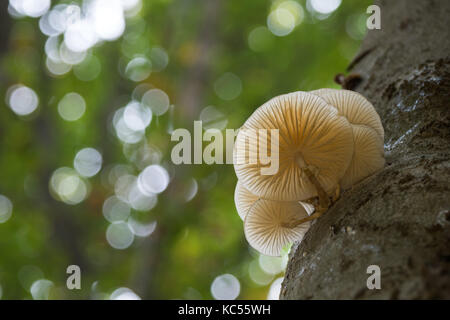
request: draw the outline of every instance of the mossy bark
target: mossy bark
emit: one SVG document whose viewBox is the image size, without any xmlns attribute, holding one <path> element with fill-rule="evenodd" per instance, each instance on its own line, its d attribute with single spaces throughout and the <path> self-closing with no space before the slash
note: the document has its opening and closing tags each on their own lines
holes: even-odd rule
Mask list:
<svg viewBox="0 0 450 320">
<path fill-rule="evenodd" d="M 281 292 L 280 299 L 407 299 L 450 298 L 450 105 L 450 0 L 413 1 L 409 0 L 386 0 L 375 3 L 381 7 L 381 30 L 370 30 L 350 71 L 361 75 L 362 80 L 354 89 L 368 98 L 374 105 L 382 120 L 386 135 L 385 140 L 386 166 L 381 172 L 366 179 L 341 195 L 340 200 L 312 225 L 302 242 L 293 246 Z M 366 286 L 368 265 L 378 265 L 381 270 L 381 289 L 369 290 Z"/>
</svg>

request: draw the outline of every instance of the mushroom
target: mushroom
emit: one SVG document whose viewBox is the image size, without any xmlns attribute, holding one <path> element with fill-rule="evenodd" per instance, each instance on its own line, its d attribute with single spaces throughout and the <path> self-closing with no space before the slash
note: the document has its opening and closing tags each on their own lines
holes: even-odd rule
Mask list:
<svg viewBox="0 0 450 320">
<path fill-rule="evenodd" d="M 314 211 L 314 207 L 310 204 L 302 202 L 288 202 L 269 200 L 264 200 L 253 194 L 238 180 L 235 191 L 235 203 L 239 215 L 244 222 L 244 228 L 247 240 L 252 247 L 264 254 L 278 256 L 282 248 L 289 243 L 297 240 L 301 240 L 303 236 L 309 228 L 310 223 L 303 223 L 290 227 L 291 223 L 301 220 L 305 220 L 310 221 L 309 217 Z"/>
<path fill-rule="evenodd" d="M 279 256 L 283 247 L 292 242 L 301 240 L 310 226 L 310 221 L 292 227 L 288 227 L 287 224 L 298 219 L 304 219 L 308 218 L 308 214 L 304 207 L 301 203 L 293 201 L 288 202 L 259 199 L 252 205 L 245 218 L 244 225 L 244 231 L 246 239 L 253 248 L 266 255 L 275 256 Z"/>
<path fill-rule="evenodd" d="M 380 119 L 372 105 L 361 95 L 349 90 L 320 89 L 310 93 L 296 92 L 275 97 L 258 108 L 243 125 L 237 136 L 234 152 L 234 165 L 238 181 L 235 192 L 236 209 L 244 223 L 245 236 L 252 247 L 264 254 L 277 256 L 285 245 L 296 240 L 301 240 L 310 226 L 310 221 L 322 215 L 338 196 L 341 187 L 346 188 L 361 180 L 384 166 L 384 152 L 383 148 L 384 132 Z M 260 157 L 262 153 L 277 157 L 279 169 L 271 174 L 264 174 L 263 169 L 269 164 Z M 278 135 L 267 134 L 274 129 Z M 334 198 L 330 201 L 330 195 L 334 193 Z"/>
<path fill-rule="evenodd" d="M 340 115 L 345 116 L 349 121 L 352 127 L 354 142 L 354 150 L 352 160 L 342 179 L 340 184 L 343 189 L 349 188 L 366 177 L 371 175 L 383 168 L 385 163 L 383 142 L 384 138 L 384 130 L 379 116 L 370 102 L 360 94 L 353 91 L 346 90 L 326 89 L 322 89 L 310 92 L 319 96 L 332 105 L 336 107 Z"/>
<path fill-rule="evenodd" d="M 328 195 L 333 193 L 338 188 L 339 183 L 350 163 L 353 153 L 353 138 L 351 126 L 345 117 L 338 114 L 337 109 L 330 105 L 323 99 L 313 94 L 305 92 L 295 92 L 276 97 L 270 100 L 257 109 L 250 117 L 239 132 L 236 139 L 234 168 L 239 181 L 252 193 L 264 199 L 283 201 L 299 201 L 319 196 L 321 207 L 328 207 L 330 203 Z M 268 153 L 274 152 L 278 153 L 279 169 L 274 175 L 263 175 L 260 170 L 267 165 L 258 160 L 256 163 L 249 162 L 245 156 L 257 148 L 258 141 L 262 136 L 258 133 L 262 130 L 279 130 L 278 150 L 269 150 Z M 257 131 L 259 139 L 249 139 L 247 134 L 249 130 Z M 272 149 L 271 144 L 267 141 L 271 135 L 266 134 L 262 140 L 266 139 L 267 148 Z"/>
<path fill-rule="evenodd" d="M 363 96 L 355 91 L 325 88 L 309 92 L 320 97 L 330 104 L 338 109 L 339 114 L 347 118 L 351 124 L 362 125 L 372 128 L 377 132 L 382 141 L 384 141 L 384 130 L 379 116 L 371 103 Z"/>
<path fill-rule="evenodd" d="M 240 181 L 238 181 L 236 186 L 235 193 L 235 203 L 237 211 L 241 219 L 244 220 L 250 208 L 253 204 L 253 203 L 259 199 L 259 197 L 253 194 L 246 188 L 243 185 Z"/>
<path fill-rule="evenodd" d="M 261 198 L 253 194 L 239 181 L 238 181 L 236 185 L 235 192 L 235 203 L 237 211 L 241 219 L 244 221 L 250 209 L 255 202 Z M 313 205 L 309 203 L 303 202 L 298 202 L 303 206 L 305 211 L 306 211 L 308 216 L 312 214 L 315 209 Z"/>
<path fill-rule="evenodd" d="M 373 129 L 358 125 L 353 125 L 354 143 L 355 143 L 354 154 L 350 165 L 341 181 L 341 187 L 346 190 L 356 183 L 373 174 L 385 166 L 384 151 L 384 146 L 377 133 Z"/>
</svg>

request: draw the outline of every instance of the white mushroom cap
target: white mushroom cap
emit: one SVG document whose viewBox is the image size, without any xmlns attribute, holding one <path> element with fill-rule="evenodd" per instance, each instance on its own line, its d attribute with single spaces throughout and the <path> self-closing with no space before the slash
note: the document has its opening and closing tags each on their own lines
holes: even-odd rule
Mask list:
<svg viewBox="0 0 450 320">
<path fill-rule="evenodd" d="M 379 136 L 376 131 L 365 126 L 357 125 L 353 125 L 354 144 L 355 142 L 354 155 L 352 161 L 344 176 L 341 181 L 341 187 L 345 189 L 349 188 L 356 183 L 382 169 L 385 165 L 384 152 L 384 146 Z"/>
<path fill-rule="evenodd" d="M 237 211 L 241 219 L 244 220 L 250 208 L 253 204 L 253 203 L 259 199 L 259 197 L 253 194 L 238 181 L 236 186 L 235 193 L 235 203 Z"/>
<path fill-rule="evenodd" d="M 282 250 L 286 245 L 295 241 L 301 241 L 310 226 L 310 220 L 293 228 L 284 227 L 283 225 L 292 221 L 308 217 L 308 215 L 302 204 L 298 202 L 286 202 L 266 200 L 261 199 L 256 201 L 250 209 L 245 219 L 244 226 L 245 235 L 247 240 L 252 247 L 263 254 L 273 256 L 279 256 Z"/>
<path fill-rule="evenodd" d="M 384 130 L 379 116 L 370 102 L 360 94 L 353 91 L 346 90 L 326 89 L 322 89 L 310 92 L 321 97 L 329 103 L 337 108 L 340 114 L 345 116 L 351 124 L 354 138 L 354 152 L 351 163 L 341 181 L 342 188 L 346 189 L 368 176 L 373 174 L 384 167 L 385 162 L 384 157 L 384 147 L 383 143 L 384 137 Z"/>
<path fill-rule="evenodd" d="M 333 89 L 326 88 L 309 92 L 321 97 L 328 103 L 332 105 L 338 109 L 339 114 L 345 116 L 351 124 L 364 125 L 374 129 L 378 134 L 382 141 L 384 141 L 384 130 L 379 116 L 371 103 L 362 95 L 354 91 Z"/>
<path fill-rule="evenodd" d="M 250 192 L 265 199 L 291 201 L 307 199 L 317 195 L 316 189 L 306 176 L 303 170 L 307 167 L 314 172 L 319 182 L 328 193 L 332 193 L 349 166 L 353 153 L 353 137 L 351 128 L 347 119 L 339 115 L 336 109 L 317 96 L 306 92 L 296 92 L 276 97 L 267 102 L 255 111 L 245 123 L 243 127 L 250 130 L 267 129 L 279 129 L 279 150 L 271 150 L 270 132 L 267 133 L 267 146 L 270 153 L 278 154 L 279 164 L 278 172 L 272 175 L 261 175 L 261 169 L 268 166 L 259 161 L 255 164 L 250 163 L 240 156 L 252 150 L 251 144 L 258 143 L 258 139 L 246 139 L 246 130 L 240 130 L 236 140 L 235 149 L 235 170 L 239 179 Z"/>
<path fill-rule="evenodd" d="M 237 211 L 241 219 L 244 221 L 251 207 L 256 201 L 261 198 L 253 194 L 238 180 L 235 190 L 235 203 Z M 309 216 L 315 211 L 314 205 L 299 201 L 299 202 L 304 208 L 304 209 Z"/>
</svg>

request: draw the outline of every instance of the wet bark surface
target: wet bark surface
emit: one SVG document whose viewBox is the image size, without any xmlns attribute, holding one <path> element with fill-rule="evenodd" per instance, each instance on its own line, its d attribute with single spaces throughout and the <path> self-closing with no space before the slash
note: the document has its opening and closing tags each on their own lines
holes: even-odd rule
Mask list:
<svg viewBox="0 0 450 320">
<path fill-rule="evenodd" d="M 409 299 L 450 298 L 450 86 L 450 1 L 442 0 L 398 0 L 375 2 L 381 9 L 381 30 L 370 30 L 364 42 L 350 72 L 360 74 L 363 80 L 353 89 L 363 94 L 373 103 L 382 120 L 385 131 L 386 166 L 381 172 L 366 179 L 343 193 L 333 207 L 314 223 L 301 243 L 294 244 L 280 295 L 280 299 Z M 378 265 L 381 270 L 381 290 L 368 290 L 366 283 L 368 277 L 367 270 L 368 265 Z"/>
</svg>

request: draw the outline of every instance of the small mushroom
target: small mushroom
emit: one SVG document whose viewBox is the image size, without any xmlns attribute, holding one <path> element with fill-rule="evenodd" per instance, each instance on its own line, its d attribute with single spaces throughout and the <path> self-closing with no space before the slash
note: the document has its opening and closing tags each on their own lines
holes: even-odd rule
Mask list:
<svg viewBox="0 0 450 320">
<path fill-rule="evenodd" d="M 349 121 L 352 127 L 354 142 L 354 151 L 352 160 L 341 181 L 341 187 L 345 190 L 366 177 L 371 175 L 383 168 L 385 163 L 383 142 L 384 138 L 384 130 L 379 116 L 370 102 L 361 95 L 353 91 L 346 90 L 326 89 L 322 89 L 310 92 L 321 97 L 330 104 L 336 107 L 341 115 L 345 116 Z"/>
<path fill-rule="evenodd" d="M 334 192 L 350 163 L 353 153 L 353 134 L 349 123 L 345 117 L 338 114 L 337 110 L 321 98 L 313 94 L 304 92 L 295 92 L 276 97 L 270 100 L 257 109 L 244 124 L 237 137 L 235 147 L 235 171 L 240 182 L 252 193 L 264 199 L 288 201 L 299 201 L 311 198 L 318 195 L 324 207 L 329 205 L 328 195 Z M 279 169 L 274 175 L 263 175 L 260 170 L 267 165 L 258 160 L 255 164 L 245 160 L 241 156 L 257 149 L 258 139 L 248 139 L 246 132 L 251 129 L 258 133 L 260 129 L 267 130 L 279 130 L 278 150 L 269 150 L 268 153 L 278 152 Z M 271 149 L 271 142 L 266 142 L 267 147 Z M 271 136 L 267 132 L 266 139 Z"/>
<path fill-rule="evenodd" d="M 253 194 L 246 188 L 243 185 L 240 181 L 238 181 L 236 186 L 235 193 L 235 203 L 237 211 L 241 219 L 244 220 L 250 208 L 253 204 L 255 202 L 259 199 L 259 197 Z"/>
<path fill-rule="evenodd" d="M 244 231 L 247 240 L 252 247 L 263 254 L 273 256 L 279 256 L 284 246 L 295 241 L 301 241 L 310 226 L 310 221 L 291 227 L 287 225 L 299 219 L 304 219 L 308 218 L 308 214 L 302 204 L 294 201 L 288 202 L 258 199 L 251 207 L 244 221 Z"/>
<path fill-rule="evenodd" d="M 344 176 L 341 181 L 341 186 L 343 189 L 347 189 L 358 182 L 382 169 L 385 164 L 383 143 L 377 133 L 373 130 L 364 126 L 357 125 L 353 125 L 353 131 L 355 147 L 352 161 Z"/>
<path fill-rule="evenodd" d="M 239 181 L 238 181 L 236 185 L 235 192 L 235 205 L 240 218 L 244 221 L 250 209 L 255 202 L 261 198 L 253 194 Z M 299 202 L 304 208 L 308 216 L 312 214 L 315 209 L 313 205 L 309 203 L 303 202 Z"/>
<path fill-rule="evenodd" d="M 328 103 L 338 109 L 339 114 L 347 118 L 351 124 L 362 125 L 367 126 L 375 130 L 378 134 L 382 141 L 384 141 L 384 130 L 379 116 L 371 103 L 362 95 L 354 91 L 325 88 L 309 92 L 324 99 Z"/>
</svg>

